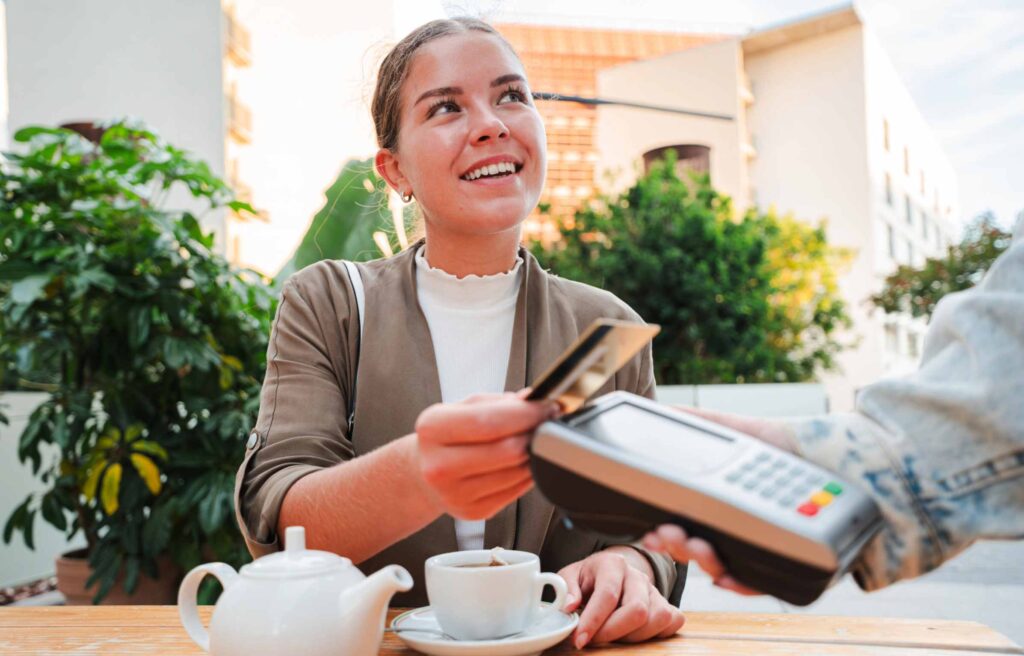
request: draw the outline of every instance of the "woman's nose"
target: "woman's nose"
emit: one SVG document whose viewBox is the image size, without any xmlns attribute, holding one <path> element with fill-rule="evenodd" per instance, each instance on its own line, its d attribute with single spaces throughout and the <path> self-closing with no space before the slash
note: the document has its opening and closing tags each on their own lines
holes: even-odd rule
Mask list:
<svg viewBox="0 0 1024 656">
<path fill-rule="evenodd" d="M 473 128 L 472 141 L 476 143 L 482 143 L 494 140 L 503 140 L 509 136 L 509 131 L 507 127 L 494 112 L 484 112 L 479 118 Z"/>
</svg>

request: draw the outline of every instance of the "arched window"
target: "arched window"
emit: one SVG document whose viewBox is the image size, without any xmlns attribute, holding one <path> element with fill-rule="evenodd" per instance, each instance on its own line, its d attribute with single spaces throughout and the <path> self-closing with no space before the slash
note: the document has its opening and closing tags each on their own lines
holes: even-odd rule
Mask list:
<svg viewBox="0 0 1024 656">
<path fill-rule="evenodd" d="M 691 171 L 706 174 L 710 174 L 710 147 L 701 145 L 686 144 L 661 147 L 644 153 L 644 169 L 646 174 L 655 162 L 663 159 L 667 151 L 675 151 L 677 158 L 676 168 L 680 178 L 688 179 L 687 172 Z"/>
</svg>

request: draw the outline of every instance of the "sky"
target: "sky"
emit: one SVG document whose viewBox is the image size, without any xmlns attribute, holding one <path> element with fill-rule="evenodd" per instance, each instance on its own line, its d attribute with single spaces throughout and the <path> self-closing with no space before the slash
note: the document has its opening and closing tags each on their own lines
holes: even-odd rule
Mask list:
<svg viewBox="0 0 1024 656">
<path fill-rule="evenodd" d="M 1019 164 L 1024 148 L 1024 0 L 857 0 L 856 5 L 869 29 L 874 31 L 923 116 L 950 159 L 958 177 L 962 218 L 968 219 L 990 209 L 1007 228 L 1024 208 L 1024 168 Z M 497 21 L 514 19 L 569 25 L 615 25 L 640 28 L 671 28 L 740 33 L 843 6 L 834 0 L 701 0 L 558 0 L 451 0 L 441 2 L 448 14 L 468 13 Z"/>
</svg>

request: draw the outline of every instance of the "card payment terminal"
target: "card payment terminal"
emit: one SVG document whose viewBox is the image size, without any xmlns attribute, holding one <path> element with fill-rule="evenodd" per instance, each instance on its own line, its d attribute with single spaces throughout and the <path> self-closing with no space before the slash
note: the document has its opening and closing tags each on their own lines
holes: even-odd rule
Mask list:
<svg viewBox="0 0 1024 656">
<path fill-rule="evenodd" d="M 743 584 L 793 604 L 805 605 L 813 601 L 849 566 L 862 547 L 880 528 L 880 516 L 874 503 L 865 493 L 824 469 L 729 428 L 670 409 L 644 398 L 621 391 L 602 396 L 581 412 L 539 426 L 532 443 L 531 470 L 538 489 L 561 510 L 572 525 L 614 537 L 636 539 L 660 523 L 675 523 L 711 544 L 731 576 Z"/>
<path fill-rule="evenodd" d="M 540 425 L 532 438 L 530 464 L 535 485 L 572 526 L 620 539 L 636 539 L 659 524 L 674 523 L 711 544 L 730 575 L 741 583 L 795 605 L 808 605 L 846 571 L 862 548 L 881 528 L 881 517 L 873 500 L 856 486 L 797 456 L 729 428 L 625 392 L 611 392 L 569 414 Z"/>
</svg>

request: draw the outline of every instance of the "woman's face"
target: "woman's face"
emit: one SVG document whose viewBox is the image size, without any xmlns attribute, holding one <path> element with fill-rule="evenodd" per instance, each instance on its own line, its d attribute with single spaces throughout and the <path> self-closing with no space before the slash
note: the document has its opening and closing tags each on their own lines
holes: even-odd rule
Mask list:
<svg viewBox="0 0 1024 656">
<path fill-rule="evenodd" d="M 543 125 L 535 107 L 519 60 L 502 42 L 488 34 L 476 31 L 443 37 L 426 44 L 416 52 L 401 91 L 401 112 L 398 145 L 394 152 L 382 150 L 377 157 L 378 168 L 400 193 L 412 192 L 417 199 L 429 228 L 462 234 L 485 235 L 515 229 L 537 204 L 546 174 L 546 140 Z"/>
</svg>

